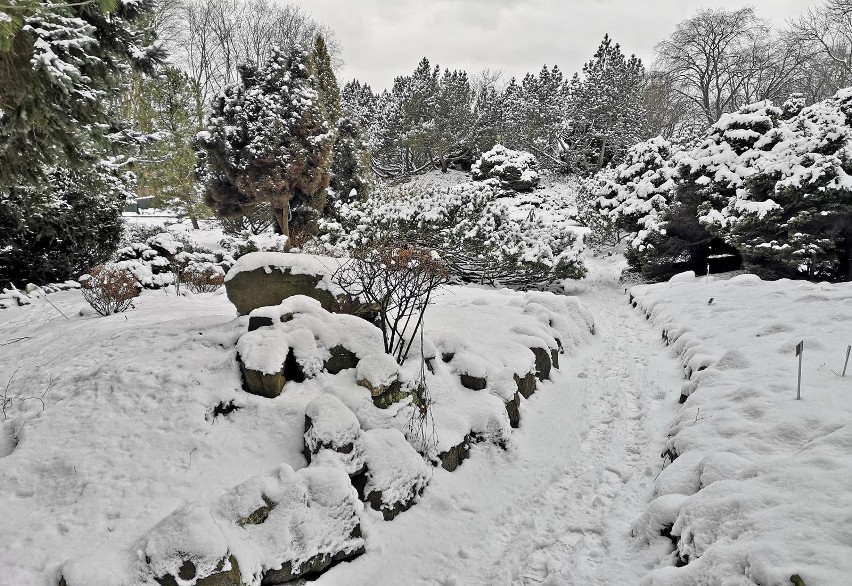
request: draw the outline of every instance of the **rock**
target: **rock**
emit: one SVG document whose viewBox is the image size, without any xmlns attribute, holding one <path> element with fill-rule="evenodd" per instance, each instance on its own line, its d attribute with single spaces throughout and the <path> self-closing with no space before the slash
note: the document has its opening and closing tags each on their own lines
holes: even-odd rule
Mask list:
<svg viewBox="0 0 852 586">
<path fill-rule="evenodd" d="M 225 282 L 227 296 L 241 315 L 245 315 L 258 308 L 268 306 L 276 306 L 286 299 L 300 294 L 318 300 L 326 311 L 341 312 L 341 302 L 349 306 L 345 293 L 335 288 L 329 276 L 340 266 L 341 261 L 337 259 L 300 254 L 274 253 L 251 253 L 242 256 L 226 275 Z"/>
<path fill-rule="evenodd" d="M 519 425 L 520 417 L 520 413 L 519 409 L 521 400 L 521 392 L 517 392 L 513 395 L 512 399 L 506 402 L 506 408 L 511 427 L 516 429 Z"/>
<path fill-rule="evenodd" d="M 152 579 L 162 586 L 177 586 L 189 583 L 205 586 L 240 586 L 261 576 L 261 584 L 271 585 L 322 572 L 336 561 L 353 557 L 363 552 L 364 542 L 361 535 L 359 515 L 362 506 L 347 474 L 337 465 L 310 466 L 297 472 L 287 465 L 281 465 L 267 474 L 249 479 L 226 493 L 215 502 L 195 501 L 175 510 L 147 532 L 133 548 L 144 562 L 145 583 Z M 236 556 L 240 556 L 243 567 L 237 564 Z"/>
<path fill-rule="evenodd" d="M 359 359 L 355 353 L 341 345 L 337 345 L 329 349 L 331 356 L 324 364 L 324 369 L 331 374 L 337 374 L 343 370 L 357 367 L 359 363 Z"/>
<path fill-rule="evenodd" d="M 247 368 L 241 361 L 240 368 L 243 376 L 244 390 L 249 393 L 269 398 L 277 397 L 283 390 L 286 381 L 282 366 L 282 371 L 277 373 L 269 374 Z"/>
<path fill-rule="evenodd" d="M 378 408 L 384 408 L 410 395 L 401 389 L 401 384 L 398 378 L 399 367 L 391 355 L 379 353 L 366 356 L 358 362 L 356 376 L 357 384 L 369 390 L 374 403 Z"/>
<path fill-rule="evenodd" d="M 365 471 L 361 478 L 353 481 L 361 496 L 373 509 L 382 513 L 384 520 L 389 521 L 412 506 L 428 483 L 431 469 L 405 438 L 401 431 L 394 429 L 373 429 L 363 433 L 362 440 L 364 449 Z"/>
<path fill-rule="evenodd" d="M 328 553 L 319 554 L 302 563 L 294 570 L 293 562 L 289 561 L 285 562 L 279 570 L 268 570 L 263 574 L 261 586 L 273 586 L 290 582 L 298 578 L 312 579 L 318 576 L 339 562 L 353 559 L 366 552 L 363 546 L 351 552 L 342 551 L 333 555 Z M 361 538 L 360 525 L 353 532 L 352 538 Z"/>
<path fill-rule="evenodd" d="M 530 349 L 535 356 L 536 376 L 540 381 L 548 380 L 550 377 L 550 372 L 552 367 L 552 363 L 549 348 L 536 347 Z"/>
<path fill-rule="evenodd" d="M 250 332 L 264 327 L 273 326 L 274 322 L 273 318 L 267 315 L 254 315 L 253 311 L 249 319 L 248 331 Z M 278 322 L 285 323 L 292 320 L 294 314 L 290 313 L 285 313 L 279 316 Z"/>
<path fill-rule="evenodd" d="M 537 385 L 535 373 L 531 372 L 524 375 L 526 376 L 521 377 L 517 374 L 513 375 L 517 387 L 517 391 L 525 398 L 528 399 L 535 393 Z"/>
<path fill-rule="evenodd" d="M 451 472 L 458 468 L 464 460 L 469 458 L 470 446 L 474 439 L 474 434 L 470 433 L 464 437 L 463 441 L 445 452 L 438 454 L 442 467 Z"/>
<path fill-rule="evenodd" d="M 485 377 L 480 377 L 472 376 L 468 374 L 463 373 L 459 375 L 462 386 L 471 390 L 477 391 L 485 389 L 487 385 L 487 381 Z"/>
<path fill-rule="evenodd" d="M 305 409 L 304 455 L 310 464 L 322 450 L 332 451 L 339 462 L 343 464 L 350 477 L 364 472 L 364 464 L 363 447 L 359 441 L 362 434 L 359 422 L 355 414 L 336 397 L 329 394 L 323 394 L 309 402 Z"/>
<path fill-rule="evenodd" d="M 234 556 L 230 555 L 227 559 L 223 559 L 219 564 L 215 572 L 207 576 L 199 578 L 193 583 L 197 586 L 242 586 L 242 580 L 238 562 Z M 177 578 L 182 580 L 181 584 L 194 579 L 196 576 L 196 566 L 188 560 L 183 563 L 178 572 Z M 173 575 L 166 575 L 161 577 L 155 577 L 155 581 L 162 586 L 179 586 L 179 584 Z"/>
</svg>

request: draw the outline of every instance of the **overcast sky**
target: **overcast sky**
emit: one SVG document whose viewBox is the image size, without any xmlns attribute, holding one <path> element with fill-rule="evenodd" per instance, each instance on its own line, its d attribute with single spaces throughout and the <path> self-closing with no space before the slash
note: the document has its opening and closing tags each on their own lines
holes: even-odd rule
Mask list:
<svg viewBox="0 0 852 586">
<path fill-rule="evenodd" d="M 503 70 L 505 78 L 539 70 L 543 64 L 557 64 L 568 77 L 591 58 L 605 33 L 609 33 L 625 53 L 635 53 L 647 63 L 651 62 L 653 45 L 671 32 L 677 23 L 689 17 L 702 7 L 740 9 L 746 2 L 726 0 L 295 0 L 315 18 L 333 29 L 342 43 L 344 60 L 343 79 L 348 81 L 354 77 L 367 82 L 376 90 L 391 86 L 394 76 L 410 73 L 422 57 L 427 56 L 433 64 L 474 72 L 487 68 Z M 748 0 L 759 15 L 779 25 L 809 7 L 818 4 L 818 0 Z"/>
</svg>

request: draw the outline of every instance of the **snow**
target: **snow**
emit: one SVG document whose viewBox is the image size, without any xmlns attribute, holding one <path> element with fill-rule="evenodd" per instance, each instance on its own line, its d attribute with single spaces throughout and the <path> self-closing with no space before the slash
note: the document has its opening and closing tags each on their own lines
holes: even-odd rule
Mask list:
<svg viewBox="0 0 852 586">
<path fill-rule="evenodd" d="M 0 582 L 20 586 L 55 586 L 61 574 L 68 574 L 69 586 L 134 583 L 139 539 L 174 512 L 186 522 L 205 509 L 221 520 L 233 519 L 214 507 L 223 495 L 250 477 L 264 476 L 284 463 L 296 471 L 304 468 L 305 414 L 312 401 L 323 395 L 335 396 L 355 416 L 361 430 L 392 429 L 404 437 L 413 409 L 406 401 L 384 410 L 373 406 L 369 391 L 357 385 L 355 368 L 331 375 L 319 369 L 305 383 L 288 382 L 282 395 L 273 400 L 244 393 L 236 356 L 250 317 L 238 317 L 224 294 L 205 294 L 178 298 L 163 289 L 143 292 L 132 311 L 106 317 L 92 317 L 78 290 L 51 293 L 51 301 L 68 319 L 44 302 L 4 310 L 0 320 L 0 383 L 9 385 L 10 395 L 39 396 L 46 389 L 44 410 L 38 400 L 12 403 L 0 433 L 0 514 L 4 549 L 0 556 Z M 526 342 L 536 332 L 538 344 L 550 344 L 559 331 L 568 352 L 590 335 L 578 302 L 554 295 L 454 286 L 443 289 L 427 312 L 425 356 L 439 354 L 430 331 L 440 340 L 467 305 L 468 316 L 457 328 L 482 328 L 506 319 L 499 335 Z M 491 393 L 464 390 L 451 366 L 434 359 L 436 373 L 428 375 L 436 442 L 429 447 L 432 454 L 447 450 L 474 432 L 485 441 L 472 449 L 488 451 L 488 441 L 510 446 L 512 437 L 503 400 Z M 358 317 L 327 314 L 310 298 L 289 298 L 280 307 L 262 309 L 272 316 L 293 313 L 291 321 L 260 330 L 277 339 L 277 332 L 288 336 L 288 346 L 298 330 L 317 359 L 330 344 L 344 343 L 362 358 L 383 352 L 380 331 Z M 247 567 L 254 568 L 263 555 L 226 531 L 227 547 L 245 547 Z M 400 376 L 411 383 L 417 379 L 420 352 L 419 340 Z M 312 466 L 336 467 L 327 448 L 312 459 Z M 204 556 L 210 563 L 221 552 L 214 543 Z M 214 409 L 229 405 L 237 409 L 227 414 L 214 415 Z M 334 429 L 356 431 L 350 416 L 347 424 Z M 382 480 L 392 494 L 404 490 Z M 283 351 L 271 358 L 280 367 Z M 404 465 L 414 471 L 414 459 Z M 48 389 L 52 376 L 60 378 Z"/>
<path fill-rule="evenodd" d="M 670 427 L 667 448 L 678 456 L 657 478 L 656 494 L 684 494 L 672 532 L 678 538 L 678 554 L 691 562 L 683 568 L 662 570 L 649 575 L 648 584 L 736 583 L 744 577 L 759 584 L 786 583 L 796 573 L 808 584 L 840 584 L 852 573 L 847 517 L 836 513 L 852 508 L 852 463 L 848 456 L 852 446 L 852 401 L 847 380 L 840 377 L 852 318 L 852 285 L 788 281 L 765 282 L 753 275 L 741 275 L 728 279 L 679 278 L 676 282 L 630 289 L 639 306 L 667 336 L 691 380 L 686 384 L 688 397 Z M 797 371 L 796 344 L 804 340 L 802 400 L 796 401 Z"/>
<path fill-rule="evenodd" d="M 356 376 L 359 381 L 366 381 L 374 388 L 386 387 L 393 383 L 398 378 L 399 368 L 395 360 L 389 355 L 382 352 L 368 355 L 359 361 L 356 371 Z"/>
<path fill-rule="evenodd" d="M 381 492 L 382 508 L 392 508 L 394 504 L 407 502 L 423 492 L 431 476 L 432 469 L 410 445 L 403 434 L 398 429 L 373 429 L 364 433 L 361 440 L 364 450 L 364 456 L 368 472 L 364 492 L 366 496 L 373 492 Z"/>
<path fill-rule="evenodd" d="M 176 576 L 185 561 L 192 561 L 201 577 L 212 573 L 232 554 L 239 564 L 242 580 L 248 586 L 260 586 L 264 571 L 280 569 L 284 562 L 292 562 L 294 569 L 317 555 L 356 551 L 363 546 L 363 538 L 351 535 L 358 524 L 358 515 L 363 506 L 359 501 L 347 475 L 339 468 L 331 466 L 313 466 L 296 471 L 284 464 L 264 475 L 247 480 L 226 493 L 214 503 L 193 502 L 173 512 L 149 531 L 137 545 L 143 583 L 154 583 L 151 578 L 169 575 Z M 265 520 L 259 522 L 251 517 L 254 512 L 268 507 L 274 503 Z"/>
</svg>

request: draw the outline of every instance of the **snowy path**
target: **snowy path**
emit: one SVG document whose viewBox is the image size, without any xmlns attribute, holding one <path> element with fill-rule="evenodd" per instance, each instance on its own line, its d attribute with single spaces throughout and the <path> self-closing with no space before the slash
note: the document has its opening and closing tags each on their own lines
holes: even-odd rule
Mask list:
<svg viewBox="0 0 852 586">
<path fill-rule="evenodd" d="M 591 279 L 581 298 L 594 314 L 598 325 L 594 343 L 565 359 L 562 370 L 522 407 L 522 421 L 508 453 L 490 446 L 478 446 L 460 469 L 451 474 L 440 469 L 418 505 L 389 524 L 373 519 L 364 524 L 368 542 L 368 555 L 329 571 L 317 584 L 438 584 L 463 586 L 478 584 L 634 584 L 668 552 L 668 543 L 662 538 L 648 548 L 630 537 L 630 524 L 649 500 L 653 480 L 658 471 L 666 426 L 674 411 L 681 382 L 680 366 L 639 312 L 630 308 L 610 269 Z"/>
</svg>

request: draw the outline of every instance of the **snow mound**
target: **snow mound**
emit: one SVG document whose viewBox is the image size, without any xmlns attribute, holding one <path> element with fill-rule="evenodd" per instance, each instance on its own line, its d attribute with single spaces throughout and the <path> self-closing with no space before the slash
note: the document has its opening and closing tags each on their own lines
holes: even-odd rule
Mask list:
<svg viewBox="0 0 852 586">
<path fill-rule="evenodd" d="M 852 574 L 852 544 L 848 535 L 849 517 L 838 512 L 852 509 L 852 396 L 847 378 L 841 377 L 852 320 L 852 284 L 811 283 L 785 280 L 763 281 L 749 274 L 726 280 L 698 280 L 632 287 L 631 294 L 637 305 L 664 333 L 665 338 L 679 356 L 689 380 L 684 386 L 680 414 L 671 427 L 665 453 L 672 463 L 657 477 L 657 495 L 689 495 L 681 504 L 670 534 L 677 539 L 677 555 L 685 567 L 656 569 L 648 578 L 649 585 L 740 583 L 744 578 L 758 584 L 786 584 L 796 574 L 807 584 L 841 584 Z M 802 366 L 802 400 L 796 401 L 798 360 L 794 350 L 800 341 L 805 342 Z"/>
</svg>

